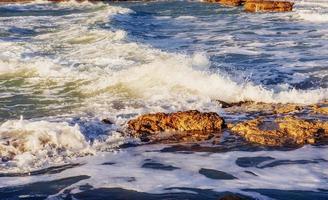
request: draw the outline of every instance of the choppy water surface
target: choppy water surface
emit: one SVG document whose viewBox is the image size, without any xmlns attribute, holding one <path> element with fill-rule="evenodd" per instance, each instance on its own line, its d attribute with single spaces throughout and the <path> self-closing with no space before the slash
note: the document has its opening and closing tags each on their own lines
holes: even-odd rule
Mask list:
<svg viewBox="0 0 328 200">
<path fill-rule="evenodd" d="M 298 1 L 292 13 L 251 14 L 242 12 L 242 8 L 230 8 L 198 2 L 174 1 L 96 4 L 71 2 L 58 4 L 40 2 L 25 4 L 0 4 L 0 151 L 6 151 L 5 141 L 15 142 L 26 151 L 22 154 L 17 146 L 10 150 L 18 153 L 14 161 L 0 160 L 0 198 L 41 198 L 49 197 L 86 199 L 92 197 L 100 199 L 110 196 L 114 198 L 161 199 L 215 199 L 229 192 L 260 199 L 289 199 L 294 196 L 300 199 L 328 199 L 328 180 L 328 147 L 306 146 L 296 150 L 276 150 L 236 143 L 229 145 L 213 145 L 209 142 L 196 145 L 186 145 L 164 146 L 160 145 L 142 146 L 131 145 L 131 140 L 120 135 L 126 121 L 142 113 L 194 109 L 217 112 L 226 115 L 214 101 L 218 99 L 230 102 L 245 100 L 272 102 L 314 103 L 328 98 L 328 3 L 324 0 L 312 1 Z M 102 118 L 108 118 L 115 124 L 109 125 L 101 123 Z"/>
</svg>

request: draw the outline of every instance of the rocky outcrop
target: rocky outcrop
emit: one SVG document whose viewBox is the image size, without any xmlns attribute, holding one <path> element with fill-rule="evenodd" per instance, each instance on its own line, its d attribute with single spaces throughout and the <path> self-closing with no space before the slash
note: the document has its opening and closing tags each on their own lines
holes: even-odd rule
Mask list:
<svg viewBox="0 0 328 200">
<path fill-rule="evenodd" d="M 326 107 L 316 106 L 318 105 L 312 107 L 314 113 L 317 114 L 328 115 L 328 107 Z"/>
<path fill-rule="evenodd" d="M 297 112 L 303 109 L 304 107 L 303 105 L 291 103 L 284 103 L 286 104 L 280 103 L 268 103 L 260 102 L 248 101 L 244 101 L 233 103 L 229 103 L 222 101 L 217 101 L 221 106 L 223 108 L 228 112 L 235 113 L 242 113 L 257 112 L 265 114 L 285 114 Z"/>
<path fill-rule="evenodd" d="M 273 0 L 275 1 L 269 0 L 204 0 L 205 2 L 216 3 L 227 6 L 240 6 L 244 4 L 244 10 L 248 12 L 285 12 L 292 11 L 294 3 L 287 1 Z"/>
<path fill-rule="evenodd" d="M 239 123 L 235 125 L 228 125 L 229 128 L 235 133 L 241 136 L 250 142 L 259 144 L 267 146 L 298 146 L 308 144 L 314 144 L 319 143 L 328 139 L 328 122 L 317 121 L 313 121 L 296 118 L 291 116 L 289 116 L 282 118 L 277 118 L 273 121 L 271 120 L 260 118 Z"/>
<path fill-rule="evenodd" d="M 216 113 L 202 113 L 195 110 L 179 112 L 169 114 L 163 113 L 149 114 L 143 115 L 139 117 L 128 122 L 128 128 L 130 131 L 132 136 L 137 137 L 146 142 L 160 142 L 164 143 L 181 142 L 190 142 L 201 141 L 209 139 L 213 137 L 213 133 L 221 131 L 224 125 L 224 120 Z"/>
<path fill-rule="evenodd" d="M 286 1 L 276 1 L 258 0 L 247 0 L 244 5 L 244 7 L 245 11 L 250 12 L 287 12 L 292 11 L 294 3 Z"/>
<path fill-rule="evenodd" d="M 312 113 L 317 114 L 324 115 L 328 115 L 328 100 L 321 102 L 317 104 L 315 104 L 311 106 Z"/>
<path fill-rule="evenodd" d="M 230 6 L 238 6 L 242 5 L 243 1 L 244 0 L 220 0 L 219 3 L 223 5 Z"/>
</svg>

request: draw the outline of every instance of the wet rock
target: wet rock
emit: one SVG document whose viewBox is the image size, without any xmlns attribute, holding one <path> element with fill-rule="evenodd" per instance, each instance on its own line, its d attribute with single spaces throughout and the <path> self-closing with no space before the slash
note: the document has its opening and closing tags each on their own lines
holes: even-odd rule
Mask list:
<svg viewBox="0 0 328 200">
<path fill-rule="evenodd" d="M 286 1 L 276 1 L 258 0 L 247 0 L 244 5 L 244 7 L 245 11 L 250 12 L 287 12 L 292 11 L 294 3 Z"/>
<path fill-rule="evenodd" d="M 236 163 L 239 167 L 243 167 L 246 168 L 251 167 L 255 167 L 262 163 L 267 161 L 271 161 L 275 159 L 274 158 L 266 156 L 265 157 L 261 156 L 257 156 L 259 157 L 241 157 L 237 158 Z"/>
<path fill-rule="evenodd" d="M 157 170 L 172 171 L 180 168 L 176 167 L 175 167 L 171 165 L 165 165 L 160 163 L 154 162 L 147 162 L 143 164 L 142 167 L 143 168 L 153 169 Z"/>
<path fill-rule="evenodd" d="M 248 198 L 240 196 L 241 195 L 231 194 L 226 194 L 228 195 L 224 195 L 224 196 L 219 198 L 218 200 L 247 200 Z"/>
<path fill-rule="evenodd" d="M 312 105 L 310 109 L 311 109 L 313 113 L 318 114 L 324 115 L 328 115 L 328 101 L 323 101 L 325 102 L 321 102 L 318 104 Z"/>
<path fill-rule="evenodd" d="M 238 107 L 249 104 L 253 104 L 257 102 L 251 101 L 247 101 L 233 102 L 231 103 L 219 100 L 216 101 L 222 106 L 220 107 L 225 108 Z"/>
<path fill-rule="evenodd" d="M 228 180 L 239 179 L 234 176 L 225 172 L 212 169 L 201 168 L 199 171 L 199 173 L 207 177 L 207 178 L 221 180 Z"/>
<path fill-rule="evenodd" d="M 111 120 L 109 119 L 102 119 L 101 122 L 105 124 L 111 125 L 115 123 Z"/>
<path fill-rule="evenodd" d="M 324 142 L 326 142 L 328 137 L 328 122 L 317 121 L 313 121 L 301 119 L 290 116 L 287 116 L 282 118 L 277 118 L 273 121 L 267 120 L 266 122 L 263 118 L 259 118 L 239 123 L 235 125 L 228 125 L 229 128 L 235 133 L 241 136 L 247 140 L 247 141 L 267 146 L 298 146 L 308 144 L 314 144 Z"/>
<path fill-rule="evenodd" d="M 219 3 L 223 5 L 230 6 L 240 6 L 241 5 L 243 1 L 241 0 L 220 0 Z"/>
<path fill-rule="evenodd" d="M 328 115 L 328 107 L 324 107 L 316 106 L 313 108 L 313 112 L 317 114 L 319 114 Z"/>
<path fill-rule="evenodd" d="M 224 120 L 216 113 L 202 113 L 195 110 L 179 112 L 169 114 L 163 113 L 149 114 L 143 115 L 139 117 L 128 122 L 128 128 L 130 131 L 132 136 L 137 137 L 146 142 L 161 142 L 165 143 L 180 142 L 193 142 L 207 140 L 213 137 L 214 133 L 219 133 L 224 126 Z"/>
<path fill-rule="evenodd" d="M 255 176 L 259 176 L 258 175 L 251 171 L 245 170 L 244 172 L 251 175 Z"/>
<path fill-rule="evenodd" d="M 113 162 L 105 162 L 100 165 L 115 165 L 117 163 Z"/>
<path fill-rule="evenodd" d="M 235 113 L 260 112 L 268 114 L 285 114 L 302 111 L 301 110 L 305 107 L 303 105 L 290 103 L 282 104 L 284 103 L 269 103 L 259 102 L 249 101 L 245 101 L 230 103 L 218 100 L 217 102 L 221 105 L 222 108 L 225 108 L 226 111 L 229 112 Z"/>
</svg>

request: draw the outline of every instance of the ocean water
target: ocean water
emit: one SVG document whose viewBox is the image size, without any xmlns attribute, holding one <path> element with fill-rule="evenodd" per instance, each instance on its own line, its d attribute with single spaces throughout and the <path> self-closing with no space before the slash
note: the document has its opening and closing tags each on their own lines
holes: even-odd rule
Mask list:
<svg viewBox="0 0 328 200">
<path fill-rule="evenodd" d="M 252 14 L 243 12 L 241 8 L 233 8 L 196 1 L 176 1 L 101 3 L 77 3 L 73 1 L 57 4 L 40 1 L 24 4 L 0 4 L 0 153 L 0 199 L 109 199 L 217 199 L 226 193 L 236 193 L 256 199 L 328 199 L 328 148 L 324 146 L 307 146 L 297 149 L 270 149 L 238 142 L 228 143 L 233 138 L 225 132 L 222 144 L 213 145 L 211 141 L 198 144 L 160 145 L 142 145 L 123 134 L 127 121 L 143 113 L 158 112 L 170 112 L 193 109 L 227 115 L 214 100 L 233 102 L 248 100 L 261 102 L 313 104 L 328 98 L 328 2 L 324 0 L 301 0 L 296 2 L 294 11 L 289 13 Z M 105 118 L 114 123 L 109 125 L 101 122 Z"/>
</svg>

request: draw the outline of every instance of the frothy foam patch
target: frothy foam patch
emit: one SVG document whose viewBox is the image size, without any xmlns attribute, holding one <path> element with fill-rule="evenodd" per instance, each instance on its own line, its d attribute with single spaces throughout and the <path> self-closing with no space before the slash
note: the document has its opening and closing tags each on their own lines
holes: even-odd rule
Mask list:
<svg viewBox="0 0 328 200">
<path fill-rule="evenodd" d="M 0 156 L 2 160 L 0 167 L 1 171 L 5 171 L 9 169 L 17 168 L 20 171 L 28 171 L 32 167 L 42 167 L 50 162 L 60 163 L 64 163 L 66 159 L 73 156 L 91 154 L 95 153 L 90 148 L 89 144 L 81 133 L 78 126 L 70 126 L 66 123 L 53 123 L 45 121 L 34 122 L 30 122 L 23 120 L 12 120 L 4 123 L 0 126 Z"/>
<path fill-rule="evenodd" d="M 323 23 L 328 22 L 328 5 L 326 0 L 315 0 L 317 1 L 309 0 L 304 0 L 300 1 L 296 1 L 295 4 L 295 9 L 299 16 L 303 19 L 310 22 Z"/>
<path fill-rule="evenodd" d="M 0 126 L 0 172 L 27 172 L 33 170 L 60 164 L 68 163 L 81 156 L 93 155 L 98 151 L 111 150 L 124 142 L 121 134 L 113 132 L 112 134 L 106 135 L 104 139 L 100 139 L 96 140 L 92 143 L 89 142 L 81 132 L 80 128 L 77 124 L 72 126 L 65 122 L 33 121 L 22 120 L 13 120 L 7 121 Z"/>
</svg>

